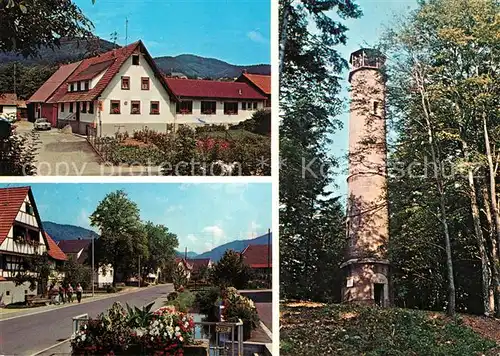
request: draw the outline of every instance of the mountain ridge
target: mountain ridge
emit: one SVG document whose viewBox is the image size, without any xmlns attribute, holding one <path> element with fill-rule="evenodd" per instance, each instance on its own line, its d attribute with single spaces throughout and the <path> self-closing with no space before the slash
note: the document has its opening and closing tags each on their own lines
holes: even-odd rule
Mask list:
<svg viewBox="0 0 500 356">
<path fill-rule="evenodd" d="M 169 75 L 173 72 L 176 73 L 181 73 L 191 78 L 208 78 L 212 79 L 229 78 L 233 78 L 238 77 L 245 69 L 248 73 L 257 74 L 265 74 L 270 75 L 272 67 L 268 64 L 240 65 L 233 64 L 214 58 L 208 58 L 193 54 L 181 54 L 176 56 L 163 56 L 155 57 L 154 60 L 160 70 Z M 0 52 L 0 62 L 2 65 L 15 62 L 27 65 L 56 64 L 73 62 L 111 50 L 120 46 L 100 38 L 94 39 L 61 39 L 60 46 L 53 49 L 46 47 L 40 48 L 39 56 L 32 58 L 24 58 L 9 52 Z"/>
<path fill-rule="evenodd" d="M 56 242 L 64 240 L 90 239 L 93 237 L 97 239 L 100 237 L 96 232 L 76 225 L 66 224 L 61 224 L 50 221 L 42 221 L 42 225 L 44 229 Z M 264 234 L 253 239 L 241 240 L 235 240 L 216 247 L 209 251 L 200 254 L 191 251 L 187 253 L 188 259 L 199 258 L 209 258 L 216 263 L 221 258 L 225 251 L 230 249 L 241 252 L 250 244 L 264 245 L 268 243 L 268 235 Z M 182 251 L 176 251 L 176 257 L 184 257 L 185 253 Z"/>
</svg>

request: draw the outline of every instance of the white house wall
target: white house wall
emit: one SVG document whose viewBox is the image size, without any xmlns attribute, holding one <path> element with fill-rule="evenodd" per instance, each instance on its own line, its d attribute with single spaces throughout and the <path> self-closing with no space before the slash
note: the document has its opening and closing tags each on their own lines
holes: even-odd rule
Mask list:
<svg viewBox="0 0 500 356">
<path fill-rule="evenodd" d="M 1 105 L 3 106 L 3 110 L 2 113 L 5 114 L 16 114 L 17 112 L 17 106 L 15 105 Z"/>
<path fill-rule="evenodd" d="M 165 131 L 167 123 L 174 123 L 174 117 L 173 112 L 169 110 L 170 104 L 170 98 L 168 94 L 161 83 L 159 78 L 155 77 L 153 69 L 149 65 L 142 54 L 140 56 L 140 65 L 132 65 L 132 56 L 125 61 L 120 70 L 114 77 L 104 91 L 99 99 L 103 102 L 103 110 L 100 114 L 100 119 L 103 126 L 108 128 L 102 131 L 107 133 L 111 126 L 117 131 L 128 131 L 139 130 L 146 126 L 150 128 Z M 110 114 L 111 100 L 120 100 L 120 114 Z M 131 101 L 141 101 L 140 114 L 131 114 Z M 150 114 L 150 101 L 158 101 L 160 114 L 156 115 Z M 147 77 L 151 80 L 149 90 L 141 90 L 141 77 Z M 122 76 L 130 77 L 129 90 L 122 90 Z"/>
<path fill-rule="evenodd" d="M 224 114 L 224 102 L 235 102 L 235 100 L 220 100 L 222 99 L 213 100 L 209 99 L 203 100 L 192 99 L 193 103 L 192 109 L 192 114 L 176 114 L 176 123 L 179 124 L 204 125 L 197 119 L 200 119 L 208 125 L 213 124 L 234 125 L 251 118 L 254 113 L 259 109 L 264 109 L 264 101 L 257 101 L 257 110 L 242 110 L 242 102 L 253 102 L 249 100 L 243 100 L 238 102 L 238 113 L 236 114 L 228 115 Z M 216 113 L 211 115 L 201 114 L 201 101 L 216 101 Z M 176 109 L 175 103 L 172 106 L 174 113 Z"/>
</svg>

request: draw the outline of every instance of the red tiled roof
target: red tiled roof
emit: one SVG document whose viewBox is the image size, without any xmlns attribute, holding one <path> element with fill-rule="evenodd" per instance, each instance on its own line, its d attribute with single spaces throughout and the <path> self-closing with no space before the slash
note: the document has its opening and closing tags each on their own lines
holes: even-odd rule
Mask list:
<svg viewBox="0 0 500 356">
<path fill-rule="evenodd" d="M 11 105 L 16 106 L 17 104 L 17 95 L 13 93 L 0 93 L 0 105 Z"/>
<path fill-rule="evenodd" d="M 189 269 L 190 271 L 193 267 L 193 266 L 187 262 L 187 260 L 183 258 L 175 258 L 175 261 L 176 265 L 177 265 L 182 262 L 185 268 Z"/>
<path fill-rule="evenodd" d="M 67 260 L 67 256 L 64 253 L 58 246 L 54 240 L 45 232 L 45 237 L 47 241 L 48 255 L 54 259 L 58 260 L 63 261 Z"/>
<path fill-rule="evenodd" d="M 271 95 L 271 76 L 269 75 L 264 75 L 252 74 L 244 73 L 243 72 L 242 77 L 244 77 L 251 82 L 256 86 L 264 93 L 267 95 Z"/>
<path fill-rule="evenodd" d="M 62 240 L 58 242 L 58 247 L 65 253 L 77 253 L 86 248 L 91 244 L 92 240 L 90 239 L 84 239 L 80 240 Z"/>
<path fill-rule="evenodd" d="M 30 187 L 17 187 L 15 188 L 1 188 L 0 191 L 0 245 L 5 240 L 20 209 L 26 197 L 30 190 Z"/>
<path fill-rule="evenodd" d="M 84 59 L 81 64 L 77 69 L 65 82 L 68 83 L 93 77 L 105 70 L 104 74 L 95 87 L 88 91 L 80 92 L 67 92 L 67 85 L 62 85 L 47 102 L 52 103 L 83 101 L 93 101 L 100 95 L 119 71 L 125 61 L 134 53 L 141 51 L 149 64 L 165 89 L 171 96 L 173 94 L 163 79 L 160 71 L 154 61 L 141 41 L 138 41 L 127 46 L 109 51 L 92 58 Z M 174 96 L 172 99 L 176 99 Z"/>
<path fill-rule="evenodd" d="M 29 102 L 46 102 L 67 79 L 77 68 L 80 65 L 81 61 L 69 64 L 60 66 L 58 70 L 32 95 L 28 101 Z"/>
<path fill-rule="evenodd" d="M 242 253 L 246 264 L 247 264 L 252 268 L 268 268 L 268 253 L 273 253 L 268 250 L 268 245 L 249 245 Z M 269 266 L 273 267 L 272 266 L 272 255 L 270 255 Z"/>
<path fill-rule="evenodd" d="M 71 83 L 72 82 L 87 80 L 94 78 L 104 71 L 104 70 L 108 69 L 115 60 L 116 59 L 111 59 L 106 61 L 93 64 L 88 67 L 77 75 L 73 77 L 72 75 L 71 79 Z"/>
<path fill-rule="evenodd" d="M 210 262 L 210 258 L 201 258 L 199 259 L 188 259 L 186 260 L 188 264 L 192 266 L 193 271 L 195 272 L 201 268 L 202 267 L 208 267 L 208 266 Z"/>
<path fill-rule="evenodd" d="M 241 99 L 265 100 L 267 98 L 246 83 L 240 82 L 229 82 L 206 80 L 182 79 L 165 77 L 165 81 L 175 95 L 180 97 L 193 98 Z"/>
</svg>

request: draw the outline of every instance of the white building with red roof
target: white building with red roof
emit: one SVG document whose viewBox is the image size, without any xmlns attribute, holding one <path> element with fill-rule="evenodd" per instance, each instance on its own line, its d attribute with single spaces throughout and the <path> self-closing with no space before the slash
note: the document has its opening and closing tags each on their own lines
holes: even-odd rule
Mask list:
<svg viewBox="0 0 500 356">
<path fill-rule="evenodd" d="M 254 88 L 259 92 L 267 98 L 264 105 L 267 109 L 271 107 L 271 75 L 251 74 L 244 71 L 240 77 L 236 79 L 237 82 L 241 82 L 249 84 L 250 86 Z"/>
<path fill-rule="evenodd" d="M 98 136 L 113 135 L 118 132 L 131 132 L 146 128 L 164 132 L 174 128 L 181 124 L 195 125 L 214 124 L 236 124 L 251 117 L 255 110 L 263 108 L 267 97 L 247 83 L 165 78 L 158 68 L 142 42 L 138 41 L 130 45 L 101 54 L 61 68 L 29 99 L 29 103 L 36 103 L 36 116 L 53 115 L 53 111 L 44 112 L 43 108 L 57 107 L 57 127 L 70 124 L 75 132 L 85 134 L 90 126 L 96 128 Z"/>
<path fill-rule="evenodd" d="M 25 262 L 31 257 L 47 253 L 52 265 L 55 269 L 67 259 L 66 255 L 60 250 L 52 239 L 43 229 L 32 191 L 30 187 L 20 187 L 18 188 L 0 188 L 0 303 L 7 304 L 24 301 L 26 295 L 35 295 L 44 292 L 40 290 L 31 291 L 27 282 L 17 287 L 12 279 L 19 273 L 25 273 Z"/>
</svg>

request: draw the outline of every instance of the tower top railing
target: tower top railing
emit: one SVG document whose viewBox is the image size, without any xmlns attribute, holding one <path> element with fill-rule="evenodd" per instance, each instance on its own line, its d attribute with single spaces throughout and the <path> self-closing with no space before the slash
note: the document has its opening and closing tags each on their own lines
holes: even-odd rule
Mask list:
<svg viewBox="0 0 500 356">
<path fill-rule="evenodd" d="M 349 61 L 351 65 L 353 70 L 359 68 L 363 67 L 380 68 L 385 62 L 385 56 L 379 51 L 375 49 L 366 48 L 362 48 L 352 53 L 350 57 L 350 61 Z"/>
</svg>

